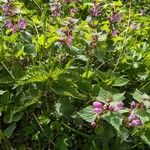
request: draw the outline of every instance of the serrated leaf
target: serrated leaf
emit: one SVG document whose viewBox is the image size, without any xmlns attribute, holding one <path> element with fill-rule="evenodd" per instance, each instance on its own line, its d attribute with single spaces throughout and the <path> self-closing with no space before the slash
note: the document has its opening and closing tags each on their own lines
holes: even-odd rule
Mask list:
<svg viewBox="0 0 150 150">
<path fill-rule="evenodd" d="M 91 122 L 95 121 L 95 120 L 97 116 L 97 114 L 93 112 L 93 108 L 90 106 L 88 107 L 87 107 L 83 109 L 79 112 L 78 113 L 82 118 L 83 119 L 88 122 L 90 123 Z"/>
<path fill-rule="evenodd" d="M 111 112 L 108 112 L 108 113 L 102 116 L 104 120 L 105 120 L 109 123 L 118 131 L 120 131 L 120 128 L 122 124 L 123 118 L 124 117 L 120 114 Z"/>
<path fill-rule="evenodd" d="M 126 93 L 117 93 L 119 94 L 114 94 L 113 97 L 113 101 L 120 101 L 124 100 L 125 96 L 123 95 Z"/>
<path fill-rule="evenodd" d="M 141 120 L 143 124 L 146 122 L 150 121 L 150 113 L 145 110 L 138 110 L 137 109 L 136 114 Z"/>
<path fill-rule="evenodd" d="M 143 101 L 142 100 L 142 97 L 143 93 L 136 89 L 136 91 L 132 94 L 133 98 L 139 102 Z"/>
<path fill-rule="evenodd" d="M 100 90 L 98 94 L 98 97 L 96 97 L 96 100 L 100 101 L 105 103 L 107 98 L 112 98 L 112 94 L 111 93 L 107 91 L 102 88 L 100 88 Z"/>
</svg>

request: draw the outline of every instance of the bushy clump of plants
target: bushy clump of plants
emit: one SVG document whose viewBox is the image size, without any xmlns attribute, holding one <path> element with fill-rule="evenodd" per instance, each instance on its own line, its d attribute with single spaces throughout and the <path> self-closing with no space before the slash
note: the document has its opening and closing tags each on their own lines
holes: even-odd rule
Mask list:
<svg viewBox="0 0 150 150">
<path fill-rule="evenodd" d="M 150 0 L 48 0 L 0 0 L 0 7 L 0 92 L 0 149 L 5 150 L 71 150 L 148 150 L 150 146 L 150 46 Z"/>
</svg>

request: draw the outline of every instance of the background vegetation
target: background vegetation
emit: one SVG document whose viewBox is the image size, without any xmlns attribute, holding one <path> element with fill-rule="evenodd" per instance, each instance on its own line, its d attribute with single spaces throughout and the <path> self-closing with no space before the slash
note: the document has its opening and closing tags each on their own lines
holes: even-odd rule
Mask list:
<svg viewBox="0 0 150 150">
<path fill-rule="evenodd" d="M 70 150 L 85 150 L 148 150 L 150 147 L 150 100 L 148 95 L 150 92 L 150 0 L 144 0 L 59 0 L 0 0 L 1 9 L 0 10 L 0 99 L 0 149 L 5 150 Z"/>
</svg>

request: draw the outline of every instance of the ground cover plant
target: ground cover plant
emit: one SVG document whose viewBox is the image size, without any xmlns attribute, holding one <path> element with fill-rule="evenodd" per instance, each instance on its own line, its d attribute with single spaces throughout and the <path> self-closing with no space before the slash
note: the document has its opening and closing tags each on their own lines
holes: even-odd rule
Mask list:
<svg viewBox="0 0 150 150">
<path fill-rule="evenodd" d="M 0 149 L 5 150 L 85 150 L 150 150 L 150 38 L 150 0 L 61 0 L 0 0 L 0 85 Z"/>
</svg>

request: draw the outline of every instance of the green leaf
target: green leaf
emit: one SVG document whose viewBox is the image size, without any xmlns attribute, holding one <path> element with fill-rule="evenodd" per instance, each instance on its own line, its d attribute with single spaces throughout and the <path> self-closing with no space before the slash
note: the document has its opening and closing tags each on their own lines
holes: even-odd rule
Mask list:
<svg viewBox="0 0 150 150">
<path fill-rule="evenodd" d="M 133 98 L 139 102 L 143 101 L 142 100 L 143 93 L 136 89 L 136 91 L 132 94 Z"/>
<path fill-rule="evenodd" d="M 90 93 L 92 89 L 92 87 L 90 83 L 91 82 L 85 81 L 79 81 L 77 84 L 79 88 L 79 90 L 83 92 L 84 93 Z"/>
<path fill-rule="evenodd" d="M 119 132 L 120 130 L 121 125 L 122 127 L 123 116 L 122 115 L 118 113 L 108 112 L 108 113 L 102 116 L 104 120 L 105 120 L 109 123 Z"/>
<path fill-rule="evenodd" d="M 42 35 L 38 37 L 38 42 L 40 45 L 44 45 L 45 41 L 45 35 L 43 33 Z"/>
<path fill-rule="evenodd" d="M 106 101 L 106 99 L 111 98 L 112 98 L 112 94 L 111 93 L 107 91 L 102 88 L 100 88 L 100 90 L 98 94 L 98 97 L 96 97 L 96 100 L 100 101 L 105 103 Z"/>
<path fill-rule="evenodd" d="M 0 129 L 0 144 L 1 142 L 4 137 L 4 135 L 2 131 Z"/>
<path fill-rule="evenodd" d="M 91 122 L 95 121 L 95 120 L 97 116 L 97 114 L 93 112 L 93 108 L 90 106 L 88 107 L 87 107 L 83 109 L 79 112 L 78 113 L 82 118 L 83 119 L 88 122 L 90 123 Z"/>
<path fill-rule="evenodd" d="M 4 94 L 0 96 L 0 104 L 5 105 L 6 105 L 11 101 L 10 94 L 9 92 L 5 92 Z"/>
<path fill-rule="evenodd" d="M 0 90 L 0 95 L 2 95 L 7 91 Z"/>
<path fill-rule="evenodd" d="M 119 94 L 114 94 L 113 97 L 113 101 L 123 101 L 125 97 L 124 94 L 126 93 L 117 93 Z"/>
<path fill-rule="evenodd" d="M 145 110 L 140 110 L 140 109 L 136 111 L 136 115 L 140 118 L 143 124 L 149 121 L 150 121 L 150 113 Z"/>
<path fill-rule="evenodd" d="M 4 135 L 9 138 L 12 134 L 16 127 L 16 123 L 12 123 L 9 127 L 4 130 Z"/>
<path fill-rule="evenodd" d="M 120 136 L 121 142 L 122 142 L 126 140 L 129 136 L 131 134 L 129 132 L 125 127 L 121 126 L 119 131 L 118 134 L 119 138 Z"/>
<path fill-rule="evenodd" d="M 108 78 L 108 73 L 103 72 L 101 71 L 97 71 L 96 73 L 99 78 L 104 82 L 106 82 L 106 81 Z"/>
<path fill-rule="evenodd" d="M 129 81 L 128 79 L 122 77 L 118 77 L 114 79 L 112 83 L 112 86 L 114 86 L 118 87 L 126 85 Z"/>
<path fill-rule="evenodd" d="M 150 146 L 150 136 L 148 135 L 149 136 L 143 135 L 140 136 L 140 137 L 142 140 L 144 142 Z"/>
</svg>

